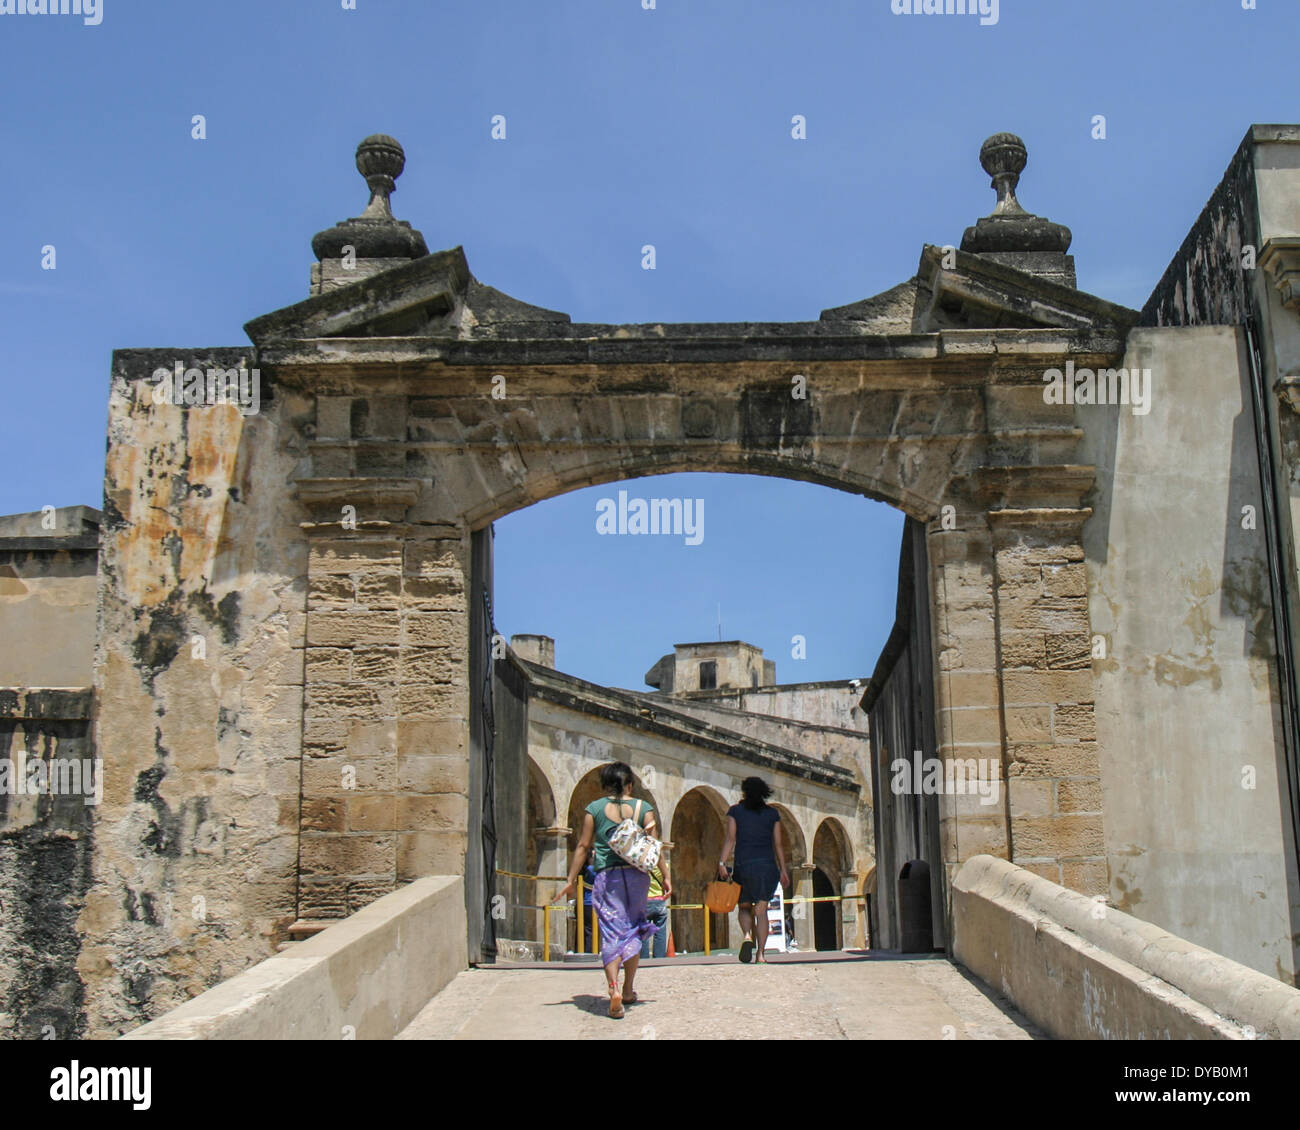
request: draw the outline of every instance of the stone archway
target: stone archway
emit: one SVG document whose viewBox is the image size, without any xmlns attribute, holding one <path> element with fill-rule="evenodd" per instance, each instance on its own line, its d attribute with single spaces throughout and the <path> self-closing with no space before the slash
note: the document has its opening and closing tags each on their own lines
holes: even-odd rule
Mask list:
<svg viewBox="0 0 1300 1130">
<path fill-rule="evenodd" d="M 248 323 L 249 347 L 124 351 L 115 356 L 106 485 L 113 515 L 102 531 L 96 742 L 111 770 L 97 818 L 107 828 L 156 819 L 228 829 L 232 857 L 275 843 L 277 862 L 256 892 L 231 884 L 224 855 L 185 849 L 168 858 L 153 891 L 221 890 L 230 942 L 201 933 L 183 949 L 161 935 L 143 944 L 125 909 L 126 875 L 153 874 L 158 861 L 149 843 L 98 838 L 95 893 L 84 913 L 96 942 L 168 970 L 149 1004 L 196 989 L 216 961 L 249 961 L 292 932 L 345 916 L 405 882 L 430 874 L 465 875 L 469 920 L 482 922 L 491 879 L 490 711 L 483 699 L 491 636 L 491 563 L 484 534 L 495 517 L 577 487 L 678 470 L 758 473 L 811 481 L 888 502 L 917 521 L 928 555 L 917 592 L 931 607 L 936 757 L 979 756 L 1050 796 L 1063 777 L 1082 790 L 1098 785 L 1088 652 L 1089 609 L 1081 535 L 1094 476 L 1071 405 L 1045 403 L 1042 376 L 1066 357 L 1093 370 L 1121 364 L 1131 313 L 968 252 L 925 247 L 915 274 L 891 297 L 825 310 L 820 318 L 779 324 L 582 325 L 478 283 L 460 247 L 425 255 L 422 242 L 402 263 L 380 255 L 347 274 L 336 258 L 319 262 L 312 296 Z M 1005 788 L 997 806 L 976 812 L 939 796 L 935 890 L 963 860 L 983 851 L 1031 860 L 1091 894 L 1105 889 L 1100 820 L 1014 803 Z M 257 416 L 223 404 L 198 414 L 155 400 L 155 372 L 177 366 L 259 367 L 268 393 Z M 1029 726 L 1035 713 L 1060 706 L 1082 717 L 1078 749 Z M 109 970 L 88 986 L 105 1009 L 123 1008 L 135 990 Z M 239 774 L 182 773 L 184 765 L 241 765 Z M 181 644 L 194 633 L 207 638 L 202 667 Z"/>
<path fill-rule="evenodd" d="M 1089 673 L 1046 671 L 1043 679 L 1004 675 L 999 645 L 1061 632 L 1067 618 L 1086 630 L 1086 594 L 1071 594 L 1069 615 L 1029 591 L 1028 571 L 1041 580 L 1041 562 L 1074 561 L 1085 512 L 1078 502 L 1092 474 L 1073 468 L 979 468 L 987 371 L 977 354 L 939 366 L 890 359 L 809 365 L 819 392 L 812 406 L 789 398 L 787 365 L 753 361 L 719 372 L 682 363 L 648 369 L 625 363 L 601 370 L 599 395 L 587 392 L 576 370 L 564 385 L 563 370 L 499 365 L 512 395 L 502 401 L 473 391 L 486 377 L 475 366 L 429 358 L 405 369 L 404 396 L 385 395 L 383 409 L 410 434 L 430 435 L 411 455 L 435 471 L 431 479 L 345 477 L 300 479 L 298 499 L 314 516 L 308 593 L 336 594 L 341 573 L 390 576 L 397 590 L 392 613 L 361 612 L 355 595 L 342 603 L 311 603 L 307 635 L 346 649 L 366 630 L 400 634 L 399 681 L 389 704 L 381 687 L 307 687 L 306 732 L 312 734 L 333 715 L 338 694 L 393 715 L 391 737 L 381 721 L 349 737 L 339 755 L 369 758 L 390 741 L 404 757 L 404 722 L 436 726 L 443 746 L 464 748 L 472 766 L 485 762 L 477 695 L 490 605 L 491 564 L 484 534 L 493 516 L 580 486 L 681 469 L 756 472 L 818 482 L 889 501 L 925 523 L 933 610 L 937 756 L 982 742 L 998 766 L 1016 755 L 1001 725 L 1004 702 L 1085 701 L 1092 696 Z M 934 876 L 939 891 L 967 848 L 1005 853 L 1016 823 L 1009 810 L 971 814 L 940 799 L 939 810 L 951 856 Z M 320 419 L 329 404 L 353 406 L 338 432 L 305 440 L 309 451 L 347 437 L 357 460 L 371 442 L 354 422 L 374 420 L 378 402 L 359 415 L 355 406 L 370 396 L 364 371 L 331 371 L 332 395 L 318 397 Z M 999 359 L 997 400 L 1019 382 L 1041 402 L 1041 362 L 1032 353 Z M 467 797 L 433 797 L 412 813 L 468 812 L 467 839 L 477 841 L 482 775 L 471 775 Z M 303 860 L 337 870 L 331 851 L 356 845 L 312 828 Z M 366 520 L 353 531 L 339 529 L 337 514 L 367 498 Z M 1045 743 L 1033 750 L 1035 775 L 1051 777 L 1057 748 Z M 428 839 L 424 817 L 395 830 L 394 843 Z M 330 913 L 313 903 L 316 874 L 302 877 L 304 917 Z M 398 871 L 398 879 L 428 872 L 425 856 L 409 851 L 398 856 L 418 869 Z M 1025 829 L 1040 852 L 1055 825 Z M 471 908 L 484 901 L 482 888 L 466 893 Z M 349 878 L 342 874 L 322 883 L 322 894 Z M 999 607 L 1014 618 L 999 635 Z M 795 877 L 802 894 L 810 877 Z"/>
<path fill-rule="evenodd" d="M 853 866 L 847 834 L 838 820 L 829 817 L 821 821 L 814 837 L 812 862 L 815 869 L 813 877 L 814 894 L 818 897 L 837 896 L 844 893 L 842 878 Z M 818 949 L 841 949 L 844 944 L 841 925 L 842 913 L 838 902 L 815 903 L 814 910 L 814 930 L 815 942 Z"/>
<path fill-rule="evenodd" d="M 715 790 L 706 786 L 698 786 L 689 790 L 675 806 L 672 824 L 672 850 L 671 862 L 674 891 L 672 902 L 676 904 L 702 904 L 706 885 L 717 876 L 717 865 L 725 837 L 727 803 Z M 703 910 L 687 910 L 672 912 L 674 945 L 678 953 L 702 951 L 704 946 Z M 728 916 L 710 914 L 710 942 L 713 949 L 727 948 L 729 936 Z"/>
</svg>

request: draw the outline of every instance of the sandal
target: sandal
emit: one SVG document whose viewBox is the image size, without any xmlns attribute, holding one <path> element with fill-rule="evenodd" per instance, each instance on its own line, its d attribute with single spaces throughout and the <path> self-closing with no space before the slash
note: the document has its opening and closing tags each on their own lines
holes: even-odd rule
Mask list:
<svg viewBox="0 0 1300 1130">
<path fill-rule="evenodd" d="M 754 942 L 746 938 L 739 950 L 739 960 L 743 963 L 749 963 L 753 960 L 754 950 Z"/>
<path fill-rule="evenodd" d="M 608 1014 L 612 1018 L 622 1019 L 625 1015 L 623 999 L 616 986 L 611 984 L 609 987 L 610 997 Z"/>
<path fill-rule="evenodd" d="M 627 1005 L 632 1005 L 638 1003 L 639 999 L 637 993 L 634 991 L 629 992 L 625 991 L 623 995 L 623 1002 Z"/>
</svg>

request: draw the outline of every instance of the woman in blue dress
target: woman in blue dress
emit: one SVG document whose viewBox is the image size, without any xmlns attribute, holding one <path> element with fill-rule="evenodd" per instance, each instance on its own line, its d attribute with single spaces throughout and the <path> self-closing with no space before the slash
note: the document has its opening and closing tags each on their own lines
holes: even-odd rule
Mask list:
<svg viewBox="0 0 1300 1130">
<path fill-rule="evenodd" d="M 718 867 L 720 878 L 727 879 L 726 860 L 734 849 L 734 880 L 742 886 L 738 907 L 739 921 L 745 937 L 739 952 L 740 961 L 765 963 L 765 949 L 768 932 L 767 904 L 774 895 L 778 883 L 788 890 L 790 881 L 785 861 L 782 827 L 778 811 L 766 803 L 772 792 L 770 786 L 760 777 L 749 777 L 742 782 L 742 802 L 728 809 L 726 837 Z"/>
</svg>

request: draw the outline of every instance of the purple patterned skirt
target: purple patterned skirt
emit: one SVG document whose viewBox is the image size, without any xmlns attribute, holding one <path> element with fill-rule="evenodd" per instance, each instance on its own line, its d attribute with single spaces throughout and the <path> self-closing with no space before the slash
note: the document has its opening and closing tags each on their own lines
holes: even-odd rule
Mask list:
<svg viewBox="0 0 1300 1130">
<path fill-rule="evenodd" d="M 606 966 L 618 958 L 625 962 L 640 954 L 643 940 L 657 933 L 660 928 L 647 920 L 646 909 L 650 876 L 633 867 L 627 866 L 607 869 L 596 874 L 592 892 L 592 904 L 599 922 L 602 964 Z"/>
</svg>

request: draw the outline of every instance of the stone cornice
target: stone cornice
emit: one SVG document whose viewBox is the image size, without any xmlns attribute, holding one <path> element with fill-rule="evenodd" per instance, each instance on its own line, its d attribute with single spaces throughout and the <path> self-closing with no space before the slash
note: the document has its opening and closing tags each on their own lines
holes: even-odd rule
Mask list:
<svg viewBox="0 0 1300 1130">
<path fill-rule="evenodd" d="M 0 552 L 25 552 L 45 554 L 51 554 L 59 552 L 72 552 L 92 555 L 98 551 L 100 539 L 98 534 L 83 534 L 74 536 L 46 537 L 0 537 Z"/>
<path fill-rule="evenodd" d="M 1066 532 L 1079 529 L 1094 513 L 1090 507 L 1076 508 L 1035 508 L 991 510 L 988 514 L 989 523 L 996 531 L 1009 532 L 1015 528 L 1047 529 L 1058 532 Z"/>
<path fill-rule="evenodd" d="M 1258 258 L 1258 263 L 1273 279 L 1284 307 L 1300 315 L 1300 236 L 1270 238 L 1265 244 Z"/>
<path fill-rule="evenodd" d="M 417 479 L 372 477 L 351 477 L 347 478 L 299 478 L 294 484 L 297 497 L 317 521 L 327 526 L 337 525 L 339 513 L 344 506 L 357 507 L 357 527 L 401 522 L 419 496 L 421 481 Z"/>
<path fill-rule="evenodd" d="M 981 309 L 985 318 L 1014 317 L 1038 326 L 1125 336 L 1140 316 L 1136 311 L 984 257 L 971 251 L 948 250 L 927 244 L 923 251 L 917 277 L 932 292 L 931 312 L 947 296 L 970 304 L 977 312 L 968 312 L 978 327 Z M 953 265 L 945 269 L 945 259 Z"/>
<path fill-rule="evenodd" d="M 804 323 L 595 326 L 556 324 L 553 335 L 466 339 L 395 337 L 327 338 L 274 342 L 258 350 L 258 364 L 274 368 L 277 381 L 310 389 L 325 372 L 343 370 L 363 379 L 395 380 L 394 364 L 402 365 L 401 379 L 435 376 L 451 365 L 501 370 L 524 367 L 648 365 L 683 366 L 765 361 L 782 366 L 844 362 L 898 370 L 902 376 L 969 369 L 973 375 L 986 370 L 991 362 L 1031 366 L 1058 365 L 1068 357 L 1080 365 L 1099 365 L 1124 354 L 1125 333 L 1109 330 L 1071 329 L 950 329 L 922 334 L 880 335 L 845 333 L 841 323 Z"/>
<path fill-rule="evenodd" d="M 459 296 L 467 289 L 470 276 L 463 250 L 459 247 L 415 259 L 409 264 L 324 293 L 250 321 L 243 328 L 256 345 L 283 340 L 330 337 L 353 330 L 364 332 L 396 319 L 445 314 L 452 310 Z"/>
<path fill-rule="evenodd" d="M 1043 512 L 1059 510 L 1077 512 L 1083 499 L 1094 485 L 1096 474 L 1095 466 L 1078 464 L 1051 466 L 1012 466 L 980 468 L 973 473 L 974 497 L 986 506 L 990 513 Z"/>
<path fill-rule="evenodd" d="M 1286 405 L 1294 412 L 1300 414 L 1300 374 L 1289 374 L 1278 379 L 1273 386 L 1273 390 L 1281 403 Z"/>
</svg>

